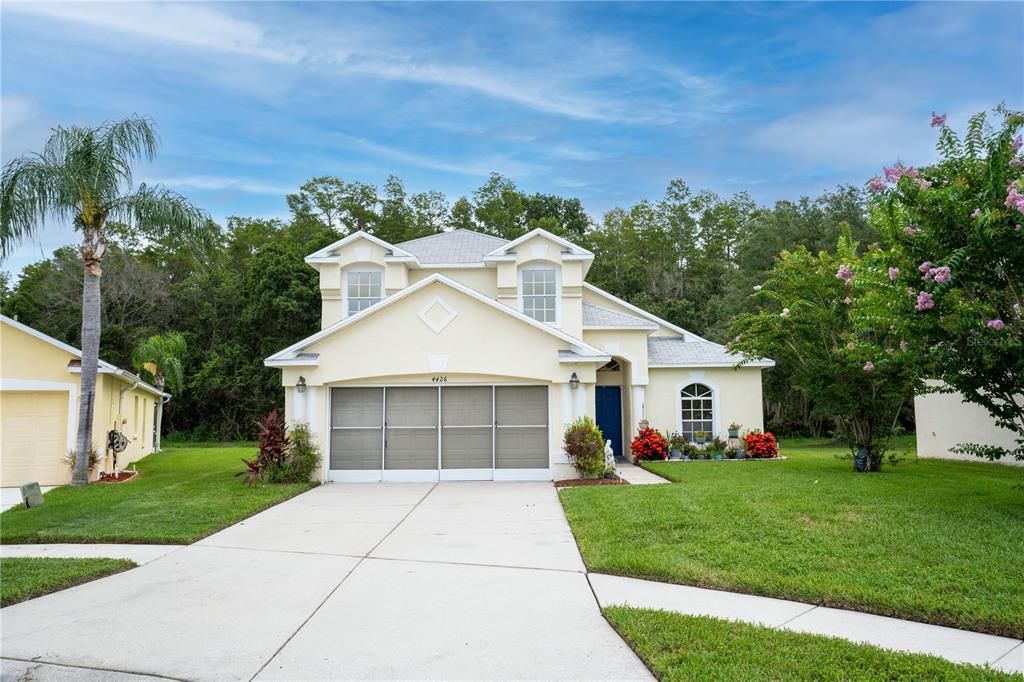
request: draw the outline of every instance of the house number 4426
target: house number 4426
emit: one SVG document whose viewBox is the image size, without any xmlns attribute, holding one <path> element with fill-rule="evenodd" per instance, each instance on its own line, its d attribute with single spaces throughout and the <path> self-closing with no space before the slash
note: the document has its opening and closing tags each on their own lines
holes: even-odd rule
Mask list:
<svg viewBox="0 0 1024 682">
<path fill-rule="evenodd" d="M 445 383 L 449 380 L 447 376 L 439 375 L 441 376 L 436 376 L 432 377 L 432 381 L 435 383 Z"/>
</svg>

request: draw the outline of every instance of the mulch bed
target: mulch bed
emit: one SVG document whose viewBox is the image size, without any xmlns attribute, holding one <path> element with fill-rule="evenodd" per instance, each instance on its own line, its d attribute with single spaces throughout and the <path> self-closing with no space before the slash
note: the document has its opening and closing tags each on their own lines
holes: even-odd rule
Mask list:
<svg viewBox="0 0 1024 682">
<path fill-rule="evenodd" d="M 116 474 L 111 474 L 105 473 L 101 474 L 97 482 L 102 483 L 117 483 L 129 480 L 137 476 L 138 472 L 136 471 L 123 471 Z"/>
<path fill-rule="evenodd" d="M 568 479 L 555 481 L 556 488 L 571 487 L 596 486 L 611 485 L 629 485 L 628 481 L 618 477 L 611 479 L 604 478 L 590 479 Z"/>
</svg>

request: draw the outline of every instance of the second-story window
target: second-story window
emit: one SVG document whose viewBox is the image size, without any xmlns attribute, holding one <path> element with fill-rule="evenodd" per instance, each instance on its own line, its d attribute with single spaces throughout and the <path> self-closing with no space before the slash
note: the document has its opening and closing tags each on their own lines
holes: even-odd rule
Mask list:
<svg viewBox="0 0 1024 682">
<path fill-rule="evenodd" d="M 382 298 L 382 273 L 378 271 L 348 271 L 347 276 L 347 312 L 349 316 L 353 315 L 379 302 Z"/>
<path fill-rule="evenodd" d="M 539 321 L 552 324 L 557 324 L 557 277 L 555 269 L 545 268 L 533 268 L 521 270 L 522 284 L 522 312 L 527 315 Z"/>
</svg>

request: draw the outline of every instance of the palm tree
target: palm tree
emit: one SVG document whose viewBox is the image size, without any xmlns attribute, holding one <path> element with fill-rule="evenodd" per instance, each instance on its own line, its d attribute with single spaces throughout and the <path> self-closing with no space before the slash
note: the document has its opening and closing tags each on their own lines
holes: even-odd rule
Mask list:
<svg viewBox="0 0 1024 682">
<path fill-rule="evenodd" d="M 134 367 L 139 371 L 144 371 L 153 377 L 155 386 L 162 391 L 167 387 L 173 391 L 180 391 L 183 381 L 183 369 L 182 358 L 186 349 L 186 343 L 184 338 L 179 332 L 170 332 L 163 335 L 152 336 L 139 344 L 133 353 L 132 360 Z"/>
<path fill-rule="evenodd" d="M 133 116 L 122 121 L 106 122 L 96 127 L 59 127 L 54 130 L 40 153 L 26 153 L 5 165 L 0 186 L 0 257 L 8 254 L 19 242 L 40 232 L 47 218 L 69 222 L 84 235 L 79 250 L 84 265 L 83 284 L 81 383 L 75 466 L 71 486 L 88 484 L 88 459 L 92 446 L 92 429 L 100 333 L 100 291 L 101 263 L 106 252 L 105 229 L 108 220 L 136 226 L 146 233 L 156 235 L 178 233 L 184 236 L 201 235 L 207 228 L 206 215 L 176 193 L 159 186 L 148 187 L 144 183 L 133 189 L 133 164 L 154 158 L 159 144 L 153 122 L 147 117 Z"/>
</svg>

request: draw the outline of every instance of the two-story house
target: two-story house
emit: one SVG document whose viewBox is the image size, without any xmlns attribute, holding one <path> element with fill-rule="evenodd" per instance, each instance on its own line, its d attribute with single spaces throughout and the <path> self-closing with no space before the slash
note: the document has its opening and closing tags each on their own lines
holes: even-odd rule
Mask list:
<svg viewBox="0 0 1024 682">
<path fill-rule="evenodd" d="M 641 420 L 662 431 L 723 435 L 731 421 L 749 428 L 763 428 L 761 372 L 772 361 L 756 361 L 739 368 L 727 350 L 626 302 L 584 281 L 595 256 L 590 251 L 539 228 L 511 241 L 460 229 L 393 245 L 359 231 L 306 257 L 305 262 L 319 271 L 322 300 L 322 330 L 266 359 L 266 365 L 281 368 L 288 419 L 308 423 L 324 454 L 324 481 L 544 480 L 574 477 L 562 449 L 563 426 L 581 415 L 593 416 L 618 455 L 625 454 Z"/>
</svg>

